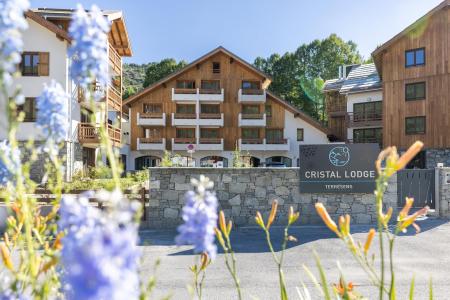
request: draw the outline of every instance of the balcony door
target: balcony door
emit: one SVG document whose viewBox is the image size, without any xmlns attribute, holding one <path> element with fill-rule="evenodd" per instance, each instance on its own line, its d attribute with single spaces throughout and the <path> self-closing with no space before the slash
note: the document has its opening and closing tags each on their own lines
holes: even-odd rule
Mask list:
<svg viewBox="0 0 450 300">
<path fill-rule="evenodd" d="M 201 83 L 201 89 L 204 90 L 215 91 L 219 91 L 220 89 L 220 80 L 202 80 Z"/>
<path fill-rule="evenodd" d="M 280 143 L 284 140 L 283 135 L 283 129 L 266 129 L 266 137 L 267 143 L 272 143 L 276 144 Z"/>
<path fill-rule="evenodd" d="M 381 120 L 382 116 L 382 101 L 375 101 L 377 102 L 359 103 L 355 103 L 353 108 L 354 112 L 354 120 L 356 121 L 371 120 Z"/>
<path fill-rule="evenodd" d="M 353 137 L 354 143 L 377 143 L 381 144 L 382 142 L 382 128 L 366 128 L 364 129 L 355 129 L 353 132 Z"/>
</svg>

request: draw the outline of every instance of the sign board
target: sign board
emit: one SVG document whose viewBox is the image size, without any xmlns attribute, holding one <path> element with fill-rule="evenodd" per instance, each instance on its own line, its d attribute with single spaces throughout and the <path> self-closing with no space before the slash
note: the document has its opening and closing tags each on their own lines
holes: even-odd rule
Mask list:
<svg viewBox="0 0 450 300">
<path fill-rule="evenodd" d="M 375 163 L 380 150 L 378 144 L 325 144 L 321 145 L 300 145 L 300 193 L 374 193 L 376 174 Z"/>
</svg>

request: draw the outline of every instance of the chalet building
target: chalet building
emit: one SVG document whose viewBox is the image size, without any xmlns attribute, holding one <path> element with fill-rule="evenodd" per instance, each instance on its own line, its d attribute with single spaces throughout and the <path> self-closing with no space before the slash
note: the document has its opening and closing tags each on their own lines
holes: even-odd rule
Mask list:
<svg viewBox="0 0 450 300">
<path fill-rule="evenodd" d="M 27 10 L 26 17 L 30 27 L 23 33 L 24 45 L 24 50 L 20 67 L 21 77 L 17 78 L 16 83 L 22 87 L 22 91 L 26 99 L 25 104 L 19 108 L 25 112 L 25 121 L 20 124 L 17 134 L 19 141 L 25 141 L 32 137 L 38 145 L 42 136 L 35 123 L 36 119 L 36 104 L 35 99 L 41 94 L 44 83 L 49 83 L 54 80 L 61 84 L 67 93 L 71 96 L 68 104 L 69 116 L 69 131 L 63 152 L 67 159 L 66 171 L 67 179 L 70 179 L 72 174 L 89 166 L 95 166 L 99 153 L 99 139 L 97 127 L 89 125 L 89 106 L 84 92 L 70 79 L 69 70 L 71 59 L 67 53 L 71 40 L 67 31 L 72 15 L 75 11 L 67 9 L 38 9 Z M 122 12 L 118 11 L 103 11 L 105 15 L 112 24 L 109 35 L 108 55 L 110 64 L 109 70 L 112 80 L 108 86 L 100 86 L 93 83 L 92 88 L 103 93 L 103 98 L 99 105 L 100 112 L 97 118 L 107 126 L 110 138 L 116 147 L 121 147 L 121 128 L 120 122 L 122 103 L 122 56 L 132 56 L 130 44 Z M 33 179 L 39 180 L 44 173 L 41 159 L 32 167 L 31 174 Z M 0 124 L 0 140 L 7 138 L 6 124 Z M 0 120 L 6 121 L 5 112 L 2 108 Z"/>
<path fill-rule="evenodd" d="M 446 0 L 394 37 L 376 49 L 372 54 L 377 69 L 382 82 L 383 90 L 383 145 L 395 145 L 401 149 L 405 149 L 416 140 L 422 140 L 425 145 L 425 150 L 417 156 L 411 167 L 424 168 L 434 168 L 438 162 L 450 166 L 450 67 L 449 63 L 450 53 L 450 0 Z"/>
<path fill-rule="evenodd" d="M 381 83 L 376 69 L 374 64 L 366 64 L 362 65 L 357 65 L 343 66 L 339 68 L 339 78 L 326 81 L 324 88 L 326 109 L 328 117 L 329 140 L 333 142 L 362 143 L 377 143 L 382 145 L 382 92 Z"/>
<path fill-rule="evenodd" d="M 319 144 L 328 142 L 326 130 L 316 121 L 298 109 L 267 90 L 271 82 L 270 77 L 221 46 L 189 64 L 181 70 L 172 74 L 153 84 L 124 102 L 129 111 L 129 127 L 130 154 L 127 160 L 128 170 L 140 169 L 159 165 L 166 150 L 179 155 L 183 164 L 199 166 L 232 166 L 233 150 L 240 149 L 242 155 L 245 155 L 254 166 L 277 163 L 287 166 L 297 166 L 299 143 Z"/>
</svg>

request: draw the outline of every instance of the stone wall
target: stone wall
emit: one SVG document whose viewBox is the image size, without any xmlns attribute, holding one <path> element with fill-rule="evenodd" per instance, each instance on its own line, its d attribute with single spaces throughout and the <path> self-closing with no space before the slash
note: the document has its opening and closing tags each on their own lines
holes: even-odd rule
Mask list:
<svg viewBox="0 0 450 300">
<path fill-rule="evenodd" d="M 300 211 L 300 217 L 299 224 L 317 224 L 321 222 L 315 211 L 314 204 L 319 201 L 324 203 L 334 219 L 343 214 L 351 214 L 353 222 L 363 224 L 376 222 L 374 194 L 303 194 L 299 189 L 299 183 L 298 168 L 284 168 L 280 169 L 266 168 L 235 169 L 229 168 L 152 168 L 150 172 L 150 200 L 148 208 L 148 216 L 147 227 L 154 228 L 175 228 L 181 221 L 180 215 L 184 202 L 184 194 L 191 188 L 190 181 L 191 177 L 197 178 L 202 174 L 214 181 L 216 194 L 219 200 L 220 209 L 224 210 L 227 217 L 231 217 L 237 226 L 248 226 L 255 225 L 254 218 L 256 211 L 260 211 L 264 217 L 268 216 L 273 199 L 277 199 L 279 203 L 279 214 L 275 222 L 277 224 L 286 224 L 286 216 L 290 206 Z M 395 178 L 389 186 L 385 199 L 386 206 L 397 207 L 397 186 Z"/>
<path fill-rule="evenodd" d="M 443 163 L 445 167 L 446 166 L 450 166 L 450 149 L 427 149 L 426 152 L 426 168 L 433 169 L 437 166 L 438 163 Z"/>
<path fill-rule="evenodd" d="M 450 174 L 450 168 L 438 168 L 438 174 L 437 178 L 438 182 L 438 198 L 437 196 L 439 203 L 439 216 L 444 217 L 450 217 L 450 182 L 447 182 L 448 178 L 447 178 L 446 174 Z"/>
</svg>

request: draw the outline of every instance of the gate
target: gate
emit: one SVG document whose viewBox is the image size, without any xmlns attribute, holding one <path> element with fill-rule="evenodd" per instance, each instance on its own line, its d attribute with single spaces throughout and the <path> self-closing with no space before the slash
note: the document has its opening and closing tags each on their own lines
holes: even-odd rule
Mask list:
<svg viewBox="0 0 450 300">
<path fill-rule="evenodd" d="M 420 208 L 428 205 L 431 209 L 435 208 L 435 169 L 405 169 L 407 170 L 402 170 L 397 173 L 398 206 L 403 207 L 406 201 L 405 200 L 406 197 L 414 198 L 413 207 Z"/>
</svg>

